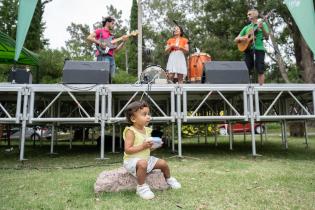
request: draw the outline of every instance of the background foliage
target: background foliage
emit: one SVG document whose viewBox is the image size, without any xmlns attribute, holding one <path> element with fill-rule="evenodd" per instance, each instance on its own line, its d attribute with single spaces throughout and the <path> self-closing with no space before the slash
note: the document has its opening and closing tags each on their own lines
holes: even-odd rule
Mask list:
<svg viewBox="0 0 315 210">
<path fill-rule="evenodd" d="M 211 55 L 212 59 L 217 61 L 226 60 L 241 60 L 243 55 L 237 49 L 234 40 L 243 26 L 247 23 L 246 13 L 249 8 L 257 8 L 263 16 L 274 9 L 272 14 L 268 17 L 267 21 L 272 32 L 271 37 L 266 43 L 268 57 L 266 77 L 268 82 L 296 82 L 313 83 L 315 79 L 315 65 L 313 61 L 313 54 L 307 46 L 288 10 L 282 0 L 224 0 L 220 1 L 214 0 L 180 0 L 176 1 L 160 0 L 142 0 L 143 14 L 143 69 L 149 65 L 159 65 L 165 68 L 168 56 L 164 51 L 166 40 L 171 37 L 171 33 L 175 21 L 184 28 L 185 35 L 190 41 L 190 54 L 195 52 L 196 48 Z M 71 39 L 65 41 L 65 46 L 60 49 L 50 49 L 49 42 L 43 35 L 46 25 L 42 18 L 47 4 L 53 0 L 43 0 L 38 2 L 26 40 L 25 47 L 39 54 L 41 61 L 38 68 L 40 72 L 36 81 L 48 83 L 53 83 L 60 81 L 64 59 L 85 60 L 94 60 L 94 46 L 87 42 L 86 38 L 90 32 L 101 25 L 100 21 L 95 23 L 92 30 L 86 23 L 72 24 L 67 27 Z M 137 76 L 137 37 L 131 38 L 127 45 L 115 57 L 118 72 L 123 71 L 130 75 Z M 122 11 L 118 10 L 111 5 L 103 5 L 108 14 L 116 19 L 115 37 L 119 37 L 137 28 L 137 18 L 138 8 L 137 1 L 133 0 L 129 20 L 122 20 Z M 17 12 L 17 0 L 1 0 L 0 5 L 0 29 L 15 39 Z M 0 80 L 5 81 L 11 65 L 0 65 Z M 125 78 L 119 76 L 114 81 L 118 83 L 126 82 Z M 31 69 L 35 73 L 36 68 Z"/>
</svg>

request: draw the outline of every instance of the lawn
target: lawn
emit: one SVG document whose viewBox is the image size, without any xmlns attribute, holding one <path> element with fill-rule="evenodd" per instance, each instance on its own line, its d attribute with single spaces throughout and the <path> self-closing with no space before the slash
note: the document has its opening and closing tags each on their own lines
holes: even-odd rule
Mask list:
<svg viewBox="0 0 315 210">
<path fill-rule="evenodd" d="M 31 141 L 27 144 L 25 156 L 29 161 L 20 162 L 16 142 L 13 151 L 9 152 L 4 151 L 7 147 L 3 141 L 0 146 L 0 209 L 10 210 L 29 209 L 156 209 L 277 209 L 315 209 L 315 137 L 309 137 L 309 147 L 305 149 L 304 138 L 289 138 L 289 149 L 284 151 L 279 135 L 273 135 L 261 145 L 257 138 L 257 153 L 263 155 L 255 158 L 251 157 L 251 144 L 248 137 L 244 144 L 242 135 L 235 135 L 234 151 L 229 150 L 228 137 L 220 137 L 218 147 L 214 146 L 213 137 L 207 138 L 209 143 L 205 144 L 203 138 L 198 145 L 196 139 L 184 139 L 183 151 L 184 159 L 173 157 L 168 148 L 155 151 L 154 155 L 166 159 L 170 166 L 172 174 L 182 183 L 182 189 L 161 191 L 155 192 L 156 198 L 150 201 L 141 200 L 134 192 L 106 193 L 96 196 L 93 191 L 93 186 L 97 176 L 100 172 L 121 167 L 122 153 L 106 153 L 107 160 L 97 160 L 99 153 L 95 146 L 87 142 L 84 146 L 81 142 L 76 142 L 70 151 L 67 142 L 59 142 L 55 149 L 58 155 L 49 155 L 50 148 L 47 142 L 41 146 L 37 145 L 33 147 Z"/>
</svg>

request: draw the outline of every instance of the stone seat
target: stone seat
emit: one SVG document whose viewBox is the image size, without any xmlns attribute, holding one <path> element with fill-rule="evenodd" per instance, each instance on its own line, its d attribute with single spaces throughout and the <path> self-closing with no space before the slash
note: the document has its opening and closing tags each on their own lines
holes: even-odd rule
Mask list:
<svg viewBox="0 0 315 210">
<path fill-rule="evenodd" d="M 120 168 L 108 171 L 104 171 L 99 174 L 94 185 L 94 192 L 98 194 L 98 193 L 105 192 L 112 192 L 127 191 L 136 190 L 137 183 L 136 178 L 129 173 L 127 172 L 125 168 L 122 167 Z M 146 178 L 146 182 L 150 187 L 153 190 L 164 190 L 169 188 L 168 184 L 166 182 L 162 172 L 159 170 L 152 170 L 154 171 L 150 172 Z"/>
</svg>

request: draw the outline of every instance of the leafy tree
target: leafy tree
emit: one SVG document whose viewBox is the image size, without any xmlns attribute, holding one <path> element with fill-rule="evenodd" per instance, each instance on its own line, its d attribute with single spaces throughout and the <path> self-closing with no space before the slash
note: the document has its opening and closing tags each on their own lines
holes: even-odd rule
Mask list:
<svg viewBox="0 0 315 210">
<path fill-rule="evenodd" d="M 131 37 L 130 36 L 129 41 L 126 47 L 128 54 L 128 68 L 129 72 L 133 75 L 137 75 L 137 59 L 138 55 L 137 50 L 137 37 Z M 134 31 L 138 29 L 138 23 L 137 25 L 138 19 L 138 8 L 137 1 L 135 0 L 133 0 L 132 5 L 130 17 L 130 31 Z"/>
<path fill-rule="evenodd" d="M 48 45 L 48 40 L 44 38 L 45 22 L 43 21 L 43 17 L 44 9 L 46 4 L 52 1 L 53 0 L 45 0 L 43 1 L 39 0 L 37 3 L 29 29 L 26 37 L 24 46 L 28 49 L 35 52 L 39 52 L 40 50 L 44 48 L 45 45 Z"/>
<path fill-rule="evenodd" d="M 14 39 L 15 39 L 16 35 L 16 28 L 18 9 L 18 0 L 1 0 L 0 3 L 0 30 L 8 35 Z"/>
<path fill-rule="evenodd" d="M 40 59 L 39 66 L 39 73 L 40 77 L 39 79 L 40 83 L 57 83 L 61 82 L 62 72 L 64 64 L 65 59 L 69 58 L 70 57 L 69 53 L 63 50 L 49 49 L 47 50 L 42 50 L 39 54 L 39 61 Z"/>
<path fill-rule="evenodd" d="M 91 44 L 86 41 L 86 37 L 90 34 L 90 29 L 88 25 L 84 24 L 79 24 L 71 23 L 71 25 L 67 27 L 67 31 L 69 32 L 71 38 L 70 39 L 66 41 L 66 49 L 63 50 L 67 51 L 70 55 L 70 58 L 76 60 L 92 60 L 94 56 L 94 50 Z"/>
<path fill-rule="evenodd" d="M 43 21 L 43 17 L 44 9 L 46 4 L 53 0 L 45 0 L 43 1 L 38 1 L 36 6 L 32 20 L 25 40 L 24 46 L 32 51 L 38 52 L 39 50 L 43 49 L 44 45 L 48 45 L 48 40 L 44 38 L 43 33 L 45 28 L 45 24 Z M 16 32 L 18 13 L 18 0 L 2 0 L 0 3 L 0 30 L 5 33 L 9 35 L 11 38 L 16 39 Z"/>
<path fill-rule="evenodd" d="M 126 84 L 135 83 L 137 81 L 137 77 L 133 75 L 129 74 L 125 71 L 120 71 L 122 70 L 118 71 L 114 78 L 113 79 L 113 83 L 118 84 Z"/>
<path fill-rule="evenodd" d="M 293 75 L 297 76 L 296 69 L 298 69 L 302 79 L 307 83 L 315 81 L 315 66 L 312 53 L 302 37 L 291 15 L 282 0 L 233 0 L 235 1 L 225 0 L 220 1 L 214 0 L 181 0 L 177 1 L 157 0 L 144 0 L 145 14 L 145 25 L 147 36 L 145 39 L 146 47 L 150 46 L 153 51 L 151 61 L 158 60 L 160 65 L 165 65 L 167 59 L 160 59 L 165 57 L 163 50 L 163 46 L 166 39 L 165 35 L 170 34 L 168 28 L 172 27 L 172 20 L 175 20 L 186 29 L 186 35 L 190 41 L 190 48 L 192 53 L 195 47 L 200 48 L 202 52 L 210 53 L 213 60 L 238 60 L 242 59 L 242 54 L 237 49 L 233 40 L 246 23 L 246 13 L 249 8 L 256 7 L 261 13 L 265 14 L 272 9 L 276 9 L 275 15 L 270 17 L 267 22 L 269 23 L 273 33 L 268 44 L 268 54 L 271 60 L 267 75 L 269 80 L 274 78 L 269 76 L 274 75 L 273 71 L 279 71 L 276 75 L 280 76 L 279 81 L 299 81 L 299 78 L 292 78 Z M 292 62 L 292 57 L 296 59 L 296 63 Z M 294 68 L 295 64 L 298 68 Z"/>
</svg>

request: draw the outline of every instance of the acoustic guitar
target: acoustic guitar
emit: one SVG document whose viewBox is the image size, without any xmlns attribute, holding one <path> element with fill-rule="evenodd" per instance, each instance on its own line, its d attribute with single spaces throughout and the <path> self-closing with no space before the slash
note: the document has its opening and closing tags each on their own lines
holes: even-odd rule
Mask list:
<svg viewBox="0 0 315 210">
<path fill-rule="evenodd" d="M 249 30 L 247 34 L 241 37 L 247 39 L 240 41 L 237 42 L 237 46 L 239 50 L 239 51 L 243 52 L 250 47 L 255 37 L 255 32 L 256 32 L 258 28 L 257 26 L 250 30 Z M 261 19 L 261 18 L 257 20 L 257 24 L 263 23 L 270 15 L 274 10 L 272 10 L 265 16 Z"/>
<path fill-rule="evenodd" d="M 96 45 L 97 50 L 102 54 L 106 54 L 112 49 L 116 49 L 117 47 L 116 43 L 122 40 L 123 38 L 123 36 L 119 37 L 120 38 L 113 39 L 113 36 L 108 37 L 110 38 L 104 39 L 100 39 L 100 41 L 101 45 L 100 45 Z M 136 30 L 137 31 L 133 31 L 129 34 L 127 34 L 127 37 L 134 36 L 138 35 L 138 31 Z M 105 47 L 101 47 L 102 44 L 102 46 L 106 46 Z M 102 38 L 102 35 L 101 36 Z"/>
<path fill-rule="evenodd" d="M 254 35 L 258 28 L 259 27 L 254 27 L 253 29 L 249 30 L 247 34 L 241 37 L 243 38 L 247 38 L 241 41 L 237 42 L 237 46 L 239 50 L 239 51 L 243 52 L 247 50 L 251 44 L 252 44 L 255 37 L 255 35 Z M 258 22 L 257 20 L 257 24 L 261 24 Z"/>
</svg>

